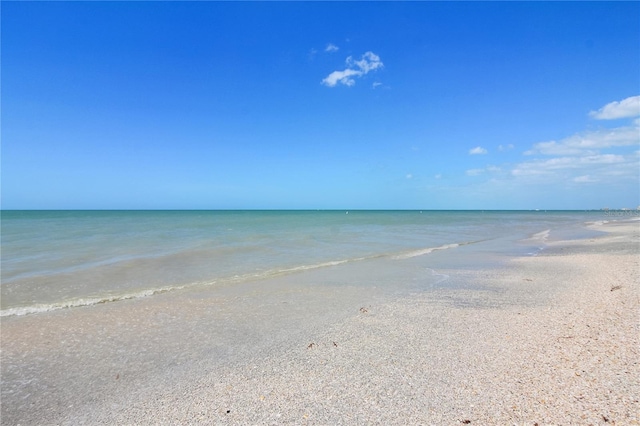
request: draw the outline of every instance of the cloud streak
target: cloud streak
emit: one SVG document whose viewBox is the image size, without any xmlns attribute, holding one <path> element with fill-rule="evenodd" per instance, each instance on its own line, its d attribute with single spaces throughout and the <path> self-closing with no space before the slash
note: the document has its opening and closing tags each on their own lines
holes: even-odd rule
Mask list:
<svg viewBox="0 0 640 426">
<path fill-rule="evenodd" d="M 364 53 L 359 60 L 354 60 L 352 56 L 347 57 L 346 62 L 347 68 L 340 71 L 334 71 L 322 80 L 320 83 L 328 87 L 334 87 L 339 84 L 340 84 L 350 87 L 356 84 L 355 78 L 360 78 L 372 71 L 382 68 L 384 66 L 379 56 L 370 51 Z"/>
<path fill-rule="evenodd" d="M 605 183 L 637 182 L 639 175 L 638 168 L 639 154 L 637 152 L 625 155 L 613 154 L 603 154 L 584 156 L 559 157 L 543 160 L 539 159 L 517 164 L 510 172 L 512 178 L 528 183 L 549 183 L 563 184 L 570 182 L 586 184 L 601 182 Z"/>
<path fill-rule="evenodd" d="M 541 142 L 534 145 L 532 149 L 525 152 L 525 155 L 533 155 L 537 154 L 548 155 L 568 155 L 593 154 L 599 150 L 614 147 L 635 145 L 640 143 L 640 127 L 636 122 L 634 125 L 588 132 L 574 135 L 559 141 L 553 141 Z"/>
</svg>

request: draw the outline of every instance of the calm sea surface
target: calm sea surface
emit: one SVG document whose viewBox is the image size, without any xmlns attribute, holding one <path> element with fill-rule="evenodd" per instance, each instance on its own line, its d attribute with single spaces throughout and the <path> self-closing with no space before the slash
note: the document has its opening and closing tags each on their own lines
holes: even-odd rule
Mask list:
<svg viewBox="0 0 640 426">
<path fill-rule="evenodd" d="M 372 285 L 391 288 L 418 282 L 423 286 L 444 279 L 437 272 L 439 268 L 475 268 L 513 256 L 534 255 L 542 249 L 547 240 L 590 236 L 594 233 L 585 228 L 585 223 L 606 220 L 602 212 L 423 211 L 2 211 L 1 216 L 1 316 L 20 315 L 150 296 L 155 294 L 204 286 L 232 286 L 245 282 L 297 274 L 303 282 L 308 271 L 326 271 L 332 285 Z M 335 269 L 349 265 L 342 277 Z"/>
</svg>

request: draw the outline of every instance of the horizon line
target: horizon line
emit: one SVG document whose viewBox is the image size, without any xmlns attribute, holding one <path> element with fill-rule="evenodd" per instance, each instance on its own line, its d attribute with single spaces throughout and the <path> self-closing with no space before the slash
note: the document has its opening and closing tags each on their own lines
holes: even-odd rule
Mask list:
<svg viewBox="0 0 640 426">
<path fill-rule="evenodd" d="M 257 211 L 269 211 L 312 212 L 323 211 L 332 212 L 336 211 L 371 212 L 392 212 L 396 211 L 401 212 L 419 212 L 457 211 L 464 212 L 493 211 L 497 212 L 506 211 L 539 212 L 558 211 L 627 211 L 640 210 L 640 205 L 636 208 L 612 208 L 608 207 L 596 208 L 581 208 L 561 209 L 555 208 L 503 209 L 489 208 L 481 209 L 429 208 L 412 208 L 408 209 L 378 208 L 64 208 L 60 209 L 52 208 L 18 208 L 4 209 L 0 208 L 0 212 L 21 211 L 39 211 L 62 212 L 81 211 L 124 212 L 148 212 L 155 211 L 159 212 L 182 211 L 222 211 L 226 212 Z"/>
</svg>

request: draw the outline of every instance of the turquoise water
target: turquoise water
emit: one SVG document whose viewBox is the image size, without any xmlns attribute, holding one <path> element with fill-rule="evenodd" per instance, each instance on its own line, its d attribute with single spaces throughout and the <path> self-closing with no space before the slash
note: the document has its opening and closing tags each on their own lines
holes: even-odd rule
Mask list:
<svg viewBox="0 0 640 426">
<path fill-rule="evenodd" d="M 606 219 L 600 212 L 354 211 L 3 211 L 1 218 L 1 316 L 18 315 L 151 296 L 155 294 L 201 286 L 231 286 L 244 282 L 297 274 L 302 282 L 307 271 L 326 271 L 333 285 L 370 285 L 373 280 L 378 287 L 400 287 L 408 282 L 442 280 L 437 268 L 477 268 L 513 256 L 534 255 L 544 247 L 545 240 L 590 236 L 583 224 Z M 349 264 L 352 268 L 341 278 L 334 268 Z M 371 270 L 392 271 L 372 276 Z"/>
</svg>

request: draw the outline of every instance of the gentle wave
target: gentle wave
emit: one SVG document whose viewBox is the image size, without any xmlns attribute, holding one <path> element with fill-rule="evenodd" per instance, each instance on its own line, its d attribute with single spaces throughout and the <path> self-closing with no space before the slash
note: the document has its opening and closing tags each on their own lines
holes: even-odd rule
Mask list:
<svg viewBox="0 0 640 426">
<path fill-rule="evenodd" d="M 13 316 L 19 316 L 53 311 L 63 309 L 95 305 L 112 302 L 142 298 L 185 288 L 187 286 L 175 286 L 171 287 L 165 287 L 154 289 L 143 290 L 138 292 L 106 297 L 82 298 L 50 304 L 40 304 L 29 306 L 12 308 L 0 310 L 0 317 Z"/>
<path fill-rule="evenodd" d="M 291 268 L 282 269 L 278 270 L 274 270 L 266 273 L 267 276 L 284 274 L 304 271 L 322 268 L 327 267 L 335 266 L 361 260 L 365 260 L 367 258 L 362 258 L 346 259 L 344 260 L 332 261 L 311 265 L 303 265 Z"/>
<path fill-rule="evenodd" d="M 394 256 L 393 259 L 405 259 L 420 256 L 431 253 L 437 250 L 444 250 L 457 247 L 461 244 L 453 243 L 455 244 L 451 244 L 443 245 L 438 247 L 426 248 L 412 251 L 398 255 Z"/>
<path fill-rule="evenodd" d="M 212 281 L 202 281 L 184 285 L 163 287 L 154 289 L 148 289 L 136 292 L 106 297 L 96 297 L 82 298 L 50 304 L 40 304 L 29 306 L 11 308 L 0 310 L 0 317 L 18 316 L 48 312 L 62 309 L 91 306 L 106 303 L 143 298 L 168 292 L 199 286 L 234 284 L 252 280 L 266 279 L 273 277 L 312 270 L 379 258 L 390 258 L 394 260 L 406 259 L 428 254 L 437 250 L 445 250 L 473 243 L 475 242 L 464 242 L 443 245 L 438 247 L 430 247 L 394 255 L 386 254 L 381 254 L 324 262 L 308 265 L 302 265 L 289 268 L 273 269 L 257 273 L 237 275 Z"/>
<path fill-rule="evenodd" d="M 328 267 L 336 266 L 349 263 L 386 257 L 385 255 L 373 255 L 368 256 L 323 262 L 316 264 L 295 266 L 297 267 L 277 269 L 272 269 L 260 272 L 231 276 L 233 277 L 222 278 L 212 282 L 204 281 L 189 285 L 188 287 L 197 286 L 205 286 L 214 284 L 218 285 L 233 284 L 254 280 L 258 280 L 271 278 L 279 276 L 323 268 Z"/>
<path fill-rule="evenodd" d="M 305 265 L 279 270 L 273 274 L 276 275 L 297 272 L 310 270 L 340 265 L 343 264 L 367 260 L 384 257 L 384 255 L 373 255 L 369 256 L 348 259 L 333 261 L 325 262 L 317 264 L 311 265 Z"/>
<path fill-rule="evenodd" d="M 440 250 L 445 250 L 476 243 L 480 242 L 485 240 L 478 241 L 473 241 L 458 243 L 446 244 L 441 246 L 435 247 L 424 248 L 416 250 L 409 251 L 404 253 L 392 256 L 392 259 L 396 260 L 405 259 L 416 257 L 432 253 L 432 252 Z"/>
</svg>

